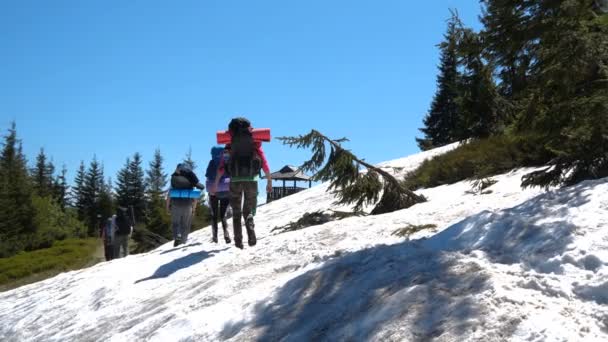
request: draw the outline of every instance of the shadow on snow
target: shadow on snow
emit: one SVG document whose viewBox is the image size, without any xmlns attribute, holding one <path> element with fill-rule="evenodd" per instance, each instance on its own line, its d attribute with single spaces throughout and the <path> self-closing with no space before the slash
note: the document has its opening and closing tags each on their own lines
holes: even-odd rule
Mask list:
<svg viewBox="0 0 608 342">
<path fill-rule="evenodd" d="M 515 207 L 495 213 L 485 211 L 467 218 L 430 238 L 391 245 L 382 245 L 342 255 L 290 280 L 275 292 L 271 299 L 260 302 L 255 306 L 252 319 L 227 323 L 219 335 L 219 339 L 244 339 L 293 341 L 302 340 L 368 340 L 372 338 L 382 340 L 429 340 L 440 336 L 448 331 L 453 335 L 462 336 L 473 330 L 491 313 L 476 296 L 490 289 L 489 274 L 471 258 L 467 260 L 466 255 L 475 250 L 481 250 L 488 260 L 495 263 L 521 263 L 523 268 L 531 268 L 543 272 L 560 272 L 560 265 L 549 260 L 563 254 L 570 243 L 576 227 L 567 221 L 569 208 L 582 206 L 589 201 L 584 194 L 590 183 L 583 183 L 577 186 L 539 195 Z M 487 336 L 501 339 L 513 334 L 519 321 L 516 317 L 505 321 L 494 331 L 487 332 Z M 249 335 L 255 330 L 255 337 Z"/>
<path fill-rule="evenodd" d="M 135 284 L 145 281 L 156 279 L 169 277 L 169 276 L 182 269 L 184 269 L 194 265 L 212 256 L 216 253 L 221 252 L 218 250 L 214 250 L 212 251 L 203 251 L 192 253 L 180 258 L 173 260 L 170 262 L 159 267 L 151 276 L 135 281 Z"/>
</svg>

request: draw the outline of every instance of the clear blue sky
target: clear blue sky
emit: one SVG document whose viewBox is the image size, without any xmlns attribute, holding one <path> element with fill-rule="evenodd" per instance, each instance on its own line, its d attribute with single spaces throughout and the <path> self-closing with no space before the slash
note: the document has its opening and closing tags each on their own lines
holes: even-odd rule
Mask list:
<svg viewBox="0 0 608 342">
<path fill-rule="evenodd" d="M 347 147 L 373 163 L 408 155 L 418 150 L 414 140 L 434 93 L 438 59 L 436 44 L 441 41 L 450 8 L 457 8 L 465 24 L 478 28 L 479 2 L 474 0 L 414 1 L 395 0 L 381 1 L 329 0 L 287 1 L 272 0 L 210 1 L 54 1 L 9 0 L 0 2 L 0 127 L 4 133 L 14 119 L 30 163 L 42 146 L 58 165 L 66 163 L 71 179 L 80 161 L 89 162 L 95 154 L 104 164 L 106 175 L 113 177 L 129 155 L 140 151 L 147 164 L 156 148 L 160 148 L 169 170 L 191 149 L 202 173 L 215 139 L 215 131 L 226 127 L 230 118 L 240 115 L 250 117 L 255 127 L 270 127 L 274 136 L 297 135 L 315 128 L 335 138 L 346 136 L 352 140 Z M 310 153 L 290 149 L 276 141 L 264 145 L 273 171 L 286 164 L 299 165 Z"/>
</svg>

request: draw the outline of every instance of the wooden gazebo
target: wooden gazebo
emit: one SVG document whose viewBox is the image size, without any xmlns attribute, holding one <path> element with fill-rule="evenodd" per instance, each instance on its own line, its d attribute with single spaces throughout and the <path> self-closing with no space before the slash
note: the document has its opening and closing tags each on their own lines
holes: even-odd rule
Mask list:
<svg viewBox="0 0 608 342">
<path fill-rule="evenodd" d="M 308 189 L 297 186 L 297 182 L 308 182 L 308 188 L 310 188 L 312 184 L 311 177 L 303 173 L 298 167 L 287 165 L 278 171 L 271 174 L 272 181 L 282 181 L 282 187 L 273 187 L 271 192 L 267 194 L 267 203 L 293 194 Z M 293 187 L 285 183 L 289 181 L 293 181 Z"/>
</svg>

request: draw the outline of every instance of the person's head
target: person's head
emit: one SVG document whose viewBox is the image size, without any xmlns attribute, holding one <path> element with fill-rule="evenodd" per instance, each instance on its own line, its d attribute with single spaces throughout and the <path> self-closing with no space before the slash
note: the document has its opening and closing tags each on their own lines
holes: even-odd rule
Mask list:
<svg viewBox="0 0 608 342">
<path fill-rule="evenodd" d="M 190 167 L 185 163 L 178 163 L 175 172 L 179 174 L 183 173 L 187 173 L 187 172 L 191 171 Z"/>
<path fill-rule="evenodd" d="M 127 212 L 127 208 L 120 206 L 118 206 L 116 212 L 116 216 L 126 216 Z"/>
<path fill-rule="evenodd" d="M 229 131 L 233 133 L 240 132 L 244 130 L 248 130 L 252 128 L 251 123 L 247 118 L 242 117 L 238 117 L 232 119 L 229 124 Z"/>
<path fill-rule="evenodd" d="M 214 158 L 221 157 L 224 151 L 224 147 L 220 146 L 215 146 L 211 148 L 211 157 Z"/>
</svg>

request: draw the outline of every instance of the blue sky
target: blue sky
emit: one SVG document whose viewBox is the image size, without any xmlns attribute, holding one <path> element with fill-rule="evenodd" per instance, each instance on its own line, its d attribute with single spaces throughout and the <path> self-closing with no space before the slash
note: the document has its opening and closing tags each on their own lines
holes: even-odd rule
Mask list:
<svg viewBox="0 0 608 342">
<path fill-rule="evenodd" d="M 358 1 L 352 0 L 264 1 L 54 1 L 10 0 L 0 2 L 0 128 L 5 132 L 14 119 L 28 158 L 32 161 L 42 146 L 58 165 L 66 163 L 71 179 L 81 159 L 88 163 L 94 155 L 104 163 L 106 175 L 113 177 L 129 155 L 140 151 L 147 164 L 156 148 L 160 148 L 168 168 L 172 169 L 190 147 L 202 173 L 215 139 L 215 131 L 225 128 L 231 117 L 245 115 L 258 127 L 271 127 L 273 136 L 300 135 L 314 128 L 336 138 L 346 136 L 352 140 L 346 146 L 372 163 L 407 156 L 418 150 L 414 140 L 434 93 L 438 59 L 436 44 L 441 41 L 450 8 L 457 8 L 465 23 L 478 29 L 479 1 Z M 276 170 L 286 164 L 300 164 L 310 152 L 290 149 L 276 140 L 264 145 L 272 169 Z"/>
</svg>

